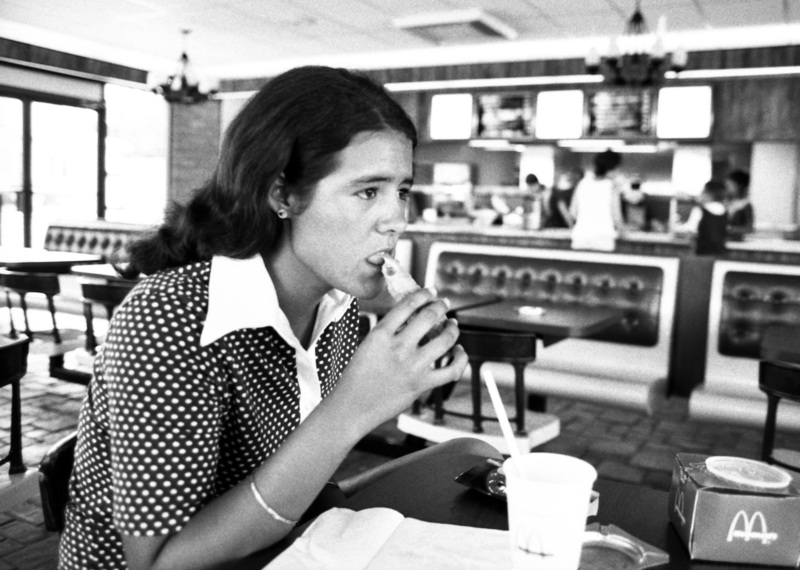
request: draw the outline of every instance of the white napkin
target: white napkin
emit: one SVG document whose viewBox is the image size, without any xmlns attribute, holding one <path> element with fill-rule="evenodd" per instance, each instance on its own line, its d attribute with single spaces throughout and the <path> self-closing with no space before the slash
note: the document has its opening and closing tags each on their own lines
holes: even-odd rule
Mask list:
<svg viewBox="0 0 800 570">
<path fill-rule="evenodd" d="M 356 512 L 348 509 L 334 508 L 320 515 L 294 543 L 267 566 L 265 570 L 490 570 L 512 566 L 508 532 L 445 524 L 431 523 L 405 517 L 398 512 L 388 508 L 373 508 Z"/>
</svg>

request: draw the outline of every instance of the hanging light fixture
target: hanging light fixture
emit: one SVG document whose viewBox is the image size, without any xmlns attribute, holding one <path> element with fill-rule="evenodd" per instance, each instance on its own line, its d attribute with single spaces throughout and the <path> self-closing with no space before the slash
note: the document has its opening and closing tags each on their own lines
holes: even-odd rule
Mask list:
<svg viewBox="0 0 800 570">
<path fill-rule="evenodd" d="M 663 82 L 665 72 L 669 70 L 680 71 L 685 67 L 687 58 L 686 50 L 677 50 L 671 55 L 665 53 L 663 42 L 666 24 L 663 16 L 659 22 L 659 27 L 656 34 L 651 34 L 641 9 L 641 1 L 637 0 L 634 13 L 628 21 L 623 34 L 612 41 L 611 53 L 602 58 L 594 48 L 586 59 L 587 72 L 593 74 L 602 73 L 608 83 L 623 86 L 649 86 Z"/>
<path fill-rule="evenodd" d="M 201 78 L 196 74 L 187 54 L 186 44 L 188 35 L 192 32 L 188 29 L 183 29 L 183 49 L 174 74 L 164 79 L 151 74 L 148 80 L 152 91 L 163 96 L 169 103 L 192 104 L 207 101 L 217 92 L 218 88 L 216 81 Z"/>
</svg>

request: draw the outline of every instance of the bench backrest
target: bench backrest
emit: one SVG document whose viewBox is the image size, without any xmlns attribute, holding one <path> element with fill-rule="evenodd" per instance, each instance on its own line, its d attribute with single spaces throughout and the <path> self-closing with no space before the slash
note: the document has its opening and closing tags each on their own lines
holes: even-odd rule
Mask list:
<svg viewBox="0 0 800 570">
<path fill-rule="evenodd" d="M 772 325 L 800 325 L 800 267 L 789 265 L 747 263 L 728 261 L 717 261 L 714 265 L 711 288 L 705 382 L 707 387 L 719 388 L 723 391 L 736 391 L 738 386 L 750 388 L 758 385 L 758 363 L 760 356 L 760 344 L 766 329 Z"/>
<path fill-rule="evenodd" d="M 581 304 L 589 306 L 607 306 L 623 309 L 625 317 L 620 323 L 590 338 L 615 343 L 653 347 L 661 341 L 670 344 L 677 280 L 677 260 L 670 259 L 599 253 L 442 243 L 433 243 L 429 254 L 425 285 L 435 287 L 443 296 L 449 291 L 460 293 L 495 294 L 507 299 L 522 300 L 533 305 L 548 303 Z"/>
<path fill-rule="evenodd" d="M 116 262 L 126 261 L 126 248 L 129 243 L 140 236 L 152 227 L 144 225 L 116 223 L 99 221 L 97 222 L 65 222 L 52 224 L 48 227 L 45 238 L 44 248 L 48 250 L 102 255 L 105 261 Z"/>
</svg>

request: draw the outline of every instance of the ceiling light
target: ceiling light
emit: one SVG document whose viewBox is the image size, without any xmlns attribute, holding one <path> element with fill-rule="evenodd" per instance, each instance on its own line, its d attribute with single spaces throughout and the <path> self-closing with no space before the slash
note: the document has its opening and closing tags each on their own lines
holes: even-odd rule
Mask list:
<svg viewBox="0 0 800 570">
<path fill-rule="evenodd" d="M 602 73 L 608 83 L 616 85 L 639 86 L 647 86 L 662 83 L 666 70 L 679 71 L 685 67 L 687 59 L 686 50 L 677 50 L 671 56 L 665 53 L 663 42 L 665 33 L 666 21 L 664 17 L 659 19 L 658 31 L 655 35 L 651 33 L 640 7 L 640 0 L 637 0 L 634 13 L 628 21 L 622 35 L 612 41 L 612 52 L 602 58 L 594 48 L 586 59 L 586 68 L 589 73 Z"/>
<path fill-rule="evenodd" d="M 517 31 L 497 18 L 478 9 L 467 9 L 414 15 L 394 19 L 393 23 L 397 28 L 409 31 L 427 40 L 439 45 L 449 43 L 466 43 L 489 39 L 502 39 L 515 40 L 518 36 Z"/>
<path fill-rule="evenodd" d="M 206 101 L 219 90 L 216 81 L 210 81 L 196 75 L 188 57 L 186 47 L 187 38 L 191 31 L 183 28 L 183 49 L 174 74 L 165 79 L 158 77 L 154 74 L 148 74 L 148 84 L 153 92 L 161 95 L 170 103 L 192 104 Z"/>
</svg>

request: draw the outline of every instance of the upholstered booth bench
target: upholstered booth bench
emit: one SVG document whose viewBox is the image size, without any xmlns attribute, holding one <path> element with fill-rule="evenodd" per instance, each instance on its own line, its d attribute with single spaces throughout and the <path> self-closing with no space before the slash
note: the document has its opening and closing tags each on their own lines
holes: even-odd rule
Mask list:
<svg viewBox="0 0 800 570">
<path fill-rule="evenodd" d="M 424 285 L 435 287 L 443 297 L 449 292 L 498 295 L 504 299 L 523 300 L 531 304 L 554 303 L 608 306 L 623 310 L 625 317 L 619 324 L 591 337 L 567 339 L 547 347 L 537 347 L 537 360 L 525 368 L 525 385 L 527 394 L 543 397 L 554 396 L 603 403 L 650 413 L 666 393 L 669 368 L 678 274 L 679 259 L 587 252 L 491 246 L 437 242 L 430 247 Z M 499 383 L 513 386 L 514 372 L 510 364 L 486 363 Z M 467 368 L 465 379 L 471 374 Z"/>
<path fill-rule="evenodd" d="M 119 223 L 100 221 L 88 221 L 86 222 L 54 222 L 47 229 L 43 246 L 47 250 L 101 255 L 106 262 L 120 263 L 126 261 L 126 246 L 152 227 L 144 225 Z M 83 308 L 81 290 L 76 275 L 58 275 L 61 291 L 56 298 L 57 311 L 80 315 L 83 315 Z M 29 302 L 31 308 L 46 308 L 45 300 L 37 295 L 32 295 Z"/>
<path fill-rule="evenodd" d="M 730 424 L 763 426 L 766 418 L 767 398 L 759 389 L 760 344 L 766 329 L 772 325 L 800 325 L 800 266 L 788 265 L 716 261 L 713 269 L 709 315 L 705 378 L 704 383 L 693 391 L 689 399 L 689 415 L 693 418 Z M 779 428 L 800 431 L 800 405 L 786 401 L 779 408 L 777 423 Z"/>
<path fill-rule="evenodd" d="M 51 224 L 48 228 L 45 237 L 44 248 L 53 251 L 64 251 L 97 255 L 101 255 L 105 261 L 114 262 L 125 261 L 127 245 L 149 228 L 149 226 L 97 221 L 93 222 L 60 222 Z"/>
</svg>

